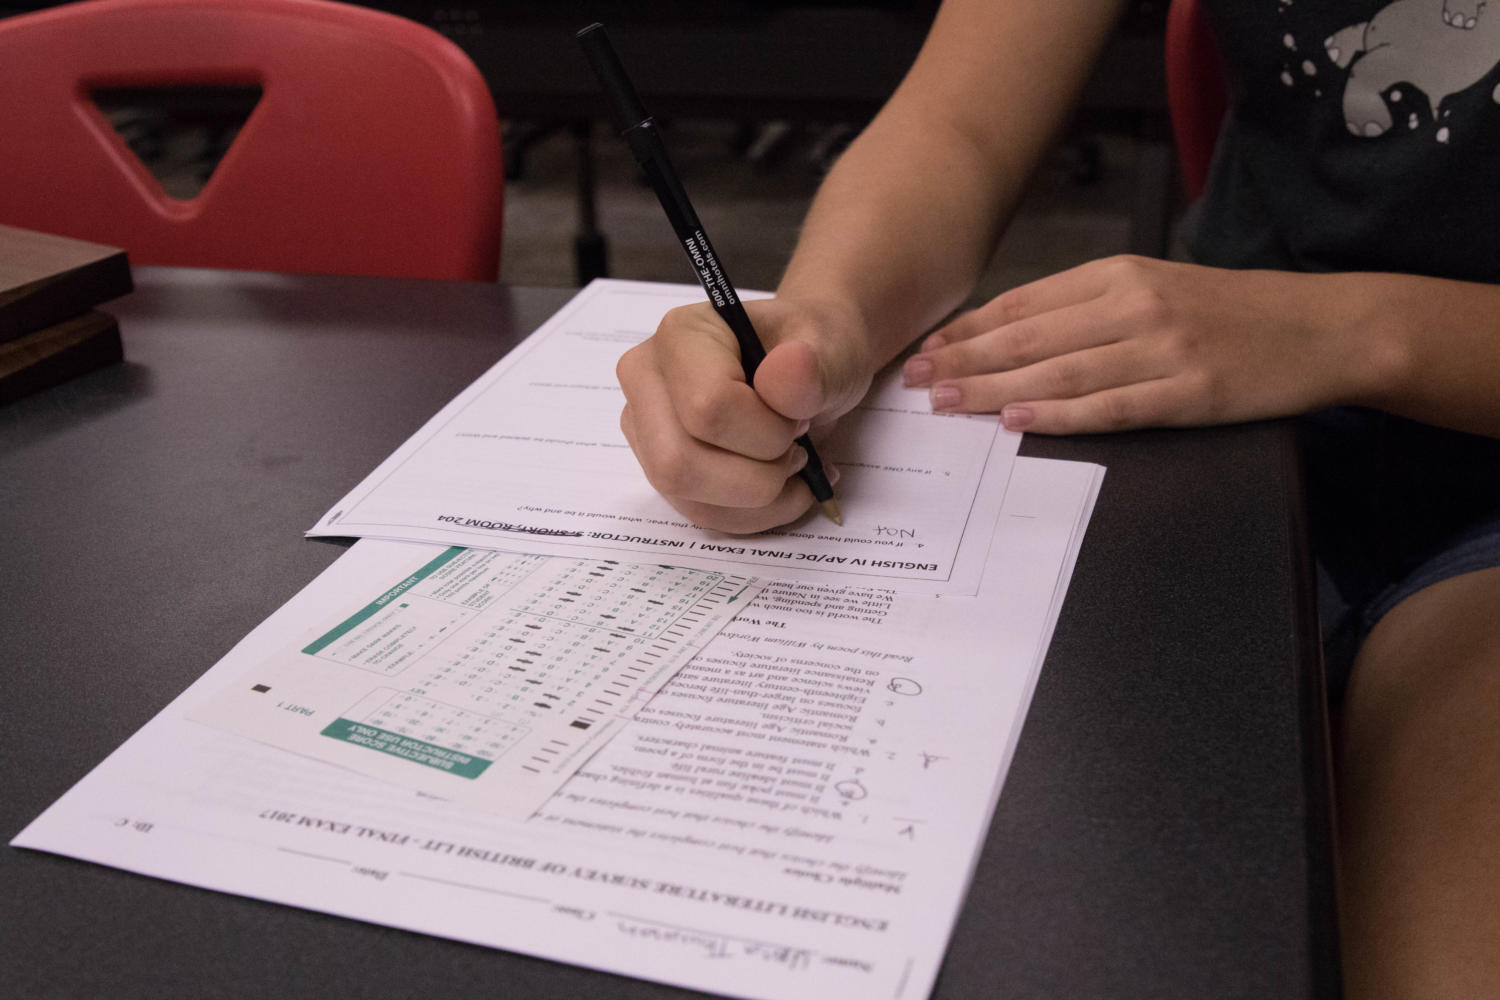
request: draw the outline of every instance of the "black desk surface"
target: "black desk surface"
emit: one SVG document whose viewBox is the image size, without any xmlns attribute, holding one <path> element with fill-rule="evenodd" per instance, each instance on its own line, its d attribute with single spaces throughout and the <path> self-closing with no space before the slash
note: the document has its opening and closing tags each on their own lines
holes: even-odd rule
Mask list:
<svg viewBox="0 0 1500 1000">
<path fill-rule="evenodd" d="M 1061 440 L 1027 437 L 1022 453 L 1099 461 L 1110 468 L 1016 755 L 935 997 L 1329 997 L 1337 993 L 1324 730 L 1292 442 L 1283 424 Z M 568 297 L 566 290 L 139 268 L 136 292 L 117 303 L 127 362 L 0 409 L 0 833 L 9 839 L 343 550 L 299 533 L 448 400 Z M 0 847 L 0 992 L 9 997 L 662 997 L 698 994 L 174 884 L 39 853 Z"/>
</svg>

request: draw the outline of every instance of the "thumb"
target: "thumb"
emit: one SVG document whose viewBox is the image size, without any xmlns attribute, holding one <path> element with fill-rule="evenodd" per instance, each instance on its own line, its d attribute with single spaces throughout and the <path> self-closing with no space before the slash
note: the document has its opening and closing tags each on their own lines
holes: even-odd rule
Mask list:
<svg viewBox="0 0 1500 1000">
<path fill-rule="evenodd" d="M 802 341 L 786 341 L 771 349 L 756 370 L 753 387 L 767 405 L 782 415 L 794 420 L 811 420 L 821 415 L 828 406 L 828 394 L 823 382 L 819 361 L 812 346 Z"/>
</svg>

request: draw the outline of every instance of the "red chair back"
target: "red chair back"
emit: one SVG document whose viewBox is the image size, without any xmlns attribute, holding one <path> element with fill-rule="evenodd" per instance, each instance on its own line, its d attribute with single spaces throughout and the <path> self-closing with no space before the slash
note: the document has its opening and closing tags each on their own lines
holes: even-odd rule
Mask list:
<svg viewBox="0 0 1500 1000">
<path fill-rule="evenodd" d="M 1200 197 L 1206 183 L 1213 151 L 1229 104 L 1228 84 L 1217 42 L 1196 0 L 1171 0 L 1167 16 L 1165 50 L 1165 66 L 1169 110 L 1184 190 L 1190 200 Z"/>
<path fill-rule="evenodd" d="M 124 247 L 134 263 L 300 272 L 495 280 L 498 271 L 503 191 L 499 124 L 487 86 L 470 60 L 450 41 L 422 25 L 385 13 L 323 0 L 89 0 L 0 20 L 0 222 Z M 170 197 L 115 131 L 89 95 L 101 88 L 258 85 L 261 98 L 200 193 L 187 201 Z"/>
</svg>

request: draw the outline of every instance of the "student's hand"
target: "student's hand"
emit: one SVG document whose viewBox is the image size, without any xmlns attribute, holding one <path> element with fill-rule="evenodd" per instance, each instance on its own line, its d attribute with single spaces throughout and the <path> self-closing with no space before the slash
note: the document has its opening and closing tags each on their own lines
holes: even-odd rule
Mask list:
<svg viewBox="0 0 1500 1000">
<path fill-rule="evenodd" d="M 863 364 L 858 318 L 852 311 L 832 304 L 770 299 L 744 303 L 768 354 L 757 370 L 754 389 L 745 382 L 735 338 L 707 303 L 674 309 L 665 316 L 654 336 L 623 354 L 616 371 L 626 399 L 620 425 L 652 485 L 682 514 L 700 526 L 736 534 L 762 531 L 797 519 L 814 503 L 809 489 L 795 474 L 806 462 L 806 453 L 792 441 L 810 427 L 826 425 L 853 407 L 868 388 L 872 375 Z M 824 465 L 831 482 L 838 472 Z"/>
<path fill-rule="evenodd" d="M 1009 291 L 932 333 L 904 367 L 907 384 L 930 387 L 934 410 L 954 412 L 999 412 L 1008 428 L 1053 434 L 1111 431 L 1147 426 L 1208 425 L 1292 414 L 1357 399 L 1379 378 L 1380 354 L 1350 319 L 1361 314 L 1357 276 L 1309 275 L 1271 271 L 1234 271 L 1123 255 L 1092 262 Z"/>
</svg>

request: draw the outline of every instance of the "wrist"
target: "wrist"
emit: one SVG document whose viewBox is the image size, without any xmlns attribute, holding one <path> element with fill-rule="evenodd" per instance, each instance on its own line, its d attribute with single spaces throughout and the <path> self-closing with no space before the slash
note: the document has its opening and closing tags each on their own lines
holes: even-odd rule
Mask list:
<svg viewBox="0 0 1500 1000">
<path fill-rule="evenodd" d="M 1338 285 L 1334 299 L 1339 305 L 1331 322 L 1333 370 L 1343 373 L 1333 403 L 1389 410 L 1399 408 L 1399 401 L 1408 394 L 1417 368 L 1415 336 L 1423 325 L 1419 317 L 1424 309 L 1431 311 L 1430 293 L 1423 295 L 1424 280 L 1405 275 L 1377 273 L 1351 273 L 1329 276 Z"/>
</svg>

